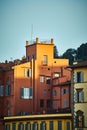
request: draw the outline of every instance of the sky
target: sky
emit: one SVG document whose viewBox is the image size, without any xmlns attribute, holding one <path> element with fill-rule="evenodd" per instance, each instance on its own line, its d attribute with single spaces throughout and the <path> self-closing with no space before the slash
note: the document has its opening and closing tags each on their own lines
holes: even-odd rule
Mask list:
<svg viewBox="0 0 87 130">
<path fill-rule="evenodd" d="M 10 61 L 11 60 L 20 59 L 24 56 L 26 55 L 26 51 L 25 47 L 26 43 L 26 40 L 30 41 L 32 39 L 36 39 L 37 36 L 40 40 L 49 40 L 54 37 L 54 43 L 57 47 L 60 56 L 61 55 L 68 49 L 71 48 L 77 49 L 82 43 L 87 43 L 87 0 L 0 0 L 0 62 L 4 62 L 6 60 Z"/>
</svg>

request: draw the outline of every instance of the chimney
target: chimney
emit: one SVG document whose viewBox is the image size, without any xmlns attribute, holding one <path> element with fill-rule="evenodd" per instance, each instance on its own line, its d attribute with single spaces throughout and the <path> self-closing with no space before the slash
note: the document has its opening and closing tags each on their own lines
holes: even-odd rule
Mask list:
<svg viewBox="0 0 87 130">
<path fill-rule="evenodd" d="M 26 46 L 30 45 L 29 44 L 29 41 L 26 41 Z"/>
<path fill-rule="evenodd" d="M 36 43 L 39 43 L 39 40 L 40 39 L 36 38 Z"/>
<path fill-rule="evenodd" d="M 51 44 L 54 44 L 54 39 L 52 37 L 51 42 Z"/>
</svg>

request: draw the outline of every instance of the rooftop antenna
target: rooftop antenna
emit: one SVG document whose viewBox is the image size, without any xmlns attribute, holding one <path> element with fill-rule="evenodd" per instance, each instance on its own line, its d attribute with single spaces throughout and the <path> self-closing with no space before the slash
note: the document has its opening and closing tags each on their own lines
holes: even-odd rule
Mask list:
<svg viewBox="0 0 87 130">
<path fill-rule="evenodd" d="M 33 42 L 33 23 L 31 26 L 31 45 Z"/>
</svg>

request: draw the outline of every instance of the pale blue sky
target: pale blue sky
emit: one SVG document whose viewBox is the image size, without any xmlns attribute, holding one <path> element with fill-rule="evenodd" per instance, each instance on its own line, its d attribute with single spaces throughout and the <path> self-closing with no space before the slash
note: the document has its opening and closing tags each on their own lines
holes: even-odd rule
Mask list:
<svg viewBox="0 0 87 130">
<path fill-rule="evenodd" d="M 26 40 L 31 40 L 32 24 L 33 26 L 33 34 L 32 39 L 34 39 L 39 36 L 39 39 L 43 39 L 48 40 L 52 38 L 54 38 L 55 44 L 57 47 L 60 55 L 64 52 L 69 48 L 75 48 L 79 47 L 82 43 L 86 43 L 87 41 L 87 0 L 0 0 L 0 62 L 7 60 L 17 59 L 17 58 L 21 59 L 21 57 L 25 55 L 25 46 Z"/>
</svg>

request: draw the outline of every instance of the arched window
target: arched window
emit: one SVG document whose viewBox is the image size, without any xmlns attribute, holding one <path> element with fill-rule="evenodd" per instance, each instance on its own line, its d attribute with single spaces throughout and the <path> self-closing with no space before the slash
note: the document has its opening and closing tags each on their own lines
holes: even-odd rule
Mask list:
<svg viewBox="0 0 87 130">
<path fill-rule="evenodd" d="M 46 123 L 45 122 L 41 122 L 40 126 L 40 130 L 46 130 Z"/>
<path fill-rule="evenodd" d="M 85 114 L 81 111 L 79 109 L 76 113 L 76 127 L 79 128 L 83 128 L 84 126 L 84 115 L 82 114 Z"/>
</svg>

